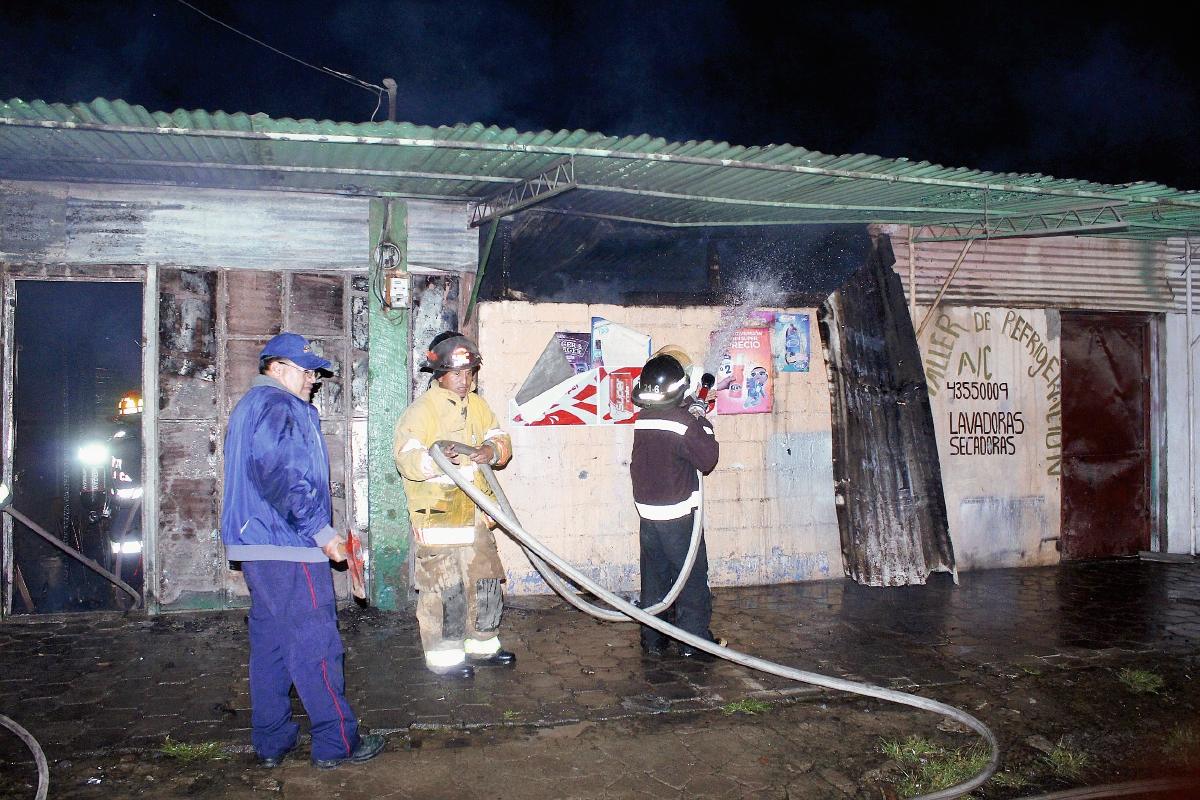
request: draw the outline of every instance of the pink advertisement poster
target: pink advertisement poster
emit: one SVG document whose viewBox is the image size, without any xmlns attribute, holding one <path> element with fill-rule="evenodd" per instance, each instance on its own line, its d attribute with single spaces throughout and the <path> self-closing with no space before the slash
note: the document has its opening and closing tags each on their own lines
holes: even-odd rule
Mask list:
<svg viewBox="0 0 1200 800">
<path fill-rule="evenodd" d="M 717 393 L 716 412 L 720 414 L 770 413 L 772 409 L 771 346 L 771 330 L 767 328 L 741 328 L 734 336 L 722 359 L 717 377 L 718 385 L 726 379 L 730 379 L 728 387 Z"/>
</svg>

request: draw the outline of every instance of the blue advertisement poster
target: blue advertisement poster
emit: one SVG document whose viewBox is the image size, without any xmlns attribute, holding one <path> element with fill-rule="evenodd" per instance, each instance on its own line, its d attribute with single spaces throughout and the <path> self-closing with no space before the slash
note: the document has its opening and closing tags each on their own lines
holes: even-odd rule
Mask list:
<svg viewBox="0 0 1200 800">
<path fill-rule="evenodd" d="M 776 372 L 809 372 L 810 354 L 810 316 L 806 314 L 778 314 L 775 320 L 772 339 L 772 346 Z"/>
</svg>

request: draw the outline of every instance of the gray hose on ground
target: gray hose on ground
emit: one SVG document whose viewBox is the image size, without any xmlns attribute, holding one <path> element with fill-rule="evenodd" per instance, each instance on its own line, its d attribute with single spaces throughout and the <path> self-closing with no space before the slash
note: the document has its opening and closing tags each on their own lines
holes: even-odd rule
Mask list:
<svg viewBox="0 0 1200 800">
<path fill-rule="evenodd" d="M 694 517 L 694 523 L 688 550 L 680 572 L 671 588 L 661 601 L 644 609 L 648 614 L 657 615 L 669 609 L 681 593 L 694 566 L 702 539 L 703 521 L 703 477 L 697 472 L 699 487 L 699 508 Z M 576 608 L 597 618 L 611 622 L 631 622 L 630 618 L 622 612 L 602 608 L 583 599 L 572 587 L 535 555 L 526 550 L 526 554 L 548 585 Z M 515 521 L 516 515 L 491 469 L 487 468 L 483 472 L 501 508 Z M 448 440 L 440 440 L 434 444 L 442 451 L 452 450 L 468 457 L 479 448 Z"/>
<path fill-rule="evenodd" d="M 701 638 L 676 627 L 629 603 L 577 570 L 523 529 L 517 520 L 462 476 L 436 444 L 429 448 L 433 460 L 477 506 L 503 526 L 524 549 L 537 555 L 540 559 L 607 604 L 634 620 L 694 648 L 743 666 L 777 676 L 830 689 L 884 700 L 943 715 L 966 725 L 977 732 L 987 742 L 990 752 L 989 763 L 973 778 L 950 787 L 920 796 L 913 800 L 950 800 L 966 794 L 985 783 L 997 771 L 1000 761 L 1000 750 L 995 735 L 979 720 L 961 709 L 929 699 L 872 685 L 799 670 L 749 655 Z M 487 475 L 491 468 L 481 464 Z"/>
<path fill-rule="evenodd" d="M 46 800 L 48 795 L 49 775 L 49 767 L 43 751 L 36 739 L 23 727 L 5 715 L 0 714 L 0 724 L 7 728 L 17 735 L 27 746 L 32 751 L 38 772 L 38 786 L 34 800 Z"/>
<path fill-rule="evenodd" d="M 142 603 L 141 595 L 132 587 L 110 572 L 43 529 L 34 522 L 11 506 L 3 507 L 3 513 L 7 513 L 45 540 L 109 581 L 128 594 L 134 601 L 133 609 L 139 608 Z"/>
</svg>

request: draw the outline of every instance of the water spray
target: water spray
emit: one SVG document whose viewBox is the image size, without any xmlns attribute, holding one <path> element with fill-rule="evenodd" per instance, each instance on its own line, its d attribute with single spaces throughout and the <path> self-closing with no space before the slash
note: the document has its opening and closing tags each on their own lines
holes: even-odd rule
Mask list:
<svg viewBox="0 0 1200 800">
<path fill-rule="evenodd" d="M 602 619 L 637 622 L 652 628 L 686 645 L 740 665 L 785 678 L 826 688 L 897 703 L 945 716 L 972 728 L 987 742 L 990 753 L 989 761 L 977 775 L 959 784 L 920 796 L 913 800 L 949 800 L 960 797 L 984 784 L 997 771 L 1000 761 L 999 744 L 991 730 L 971 714 L 949 705 L 914 695 L 868 684 L 807 672 L 748 655 L 684 631 L 654 616 L 654 608 L 641 609 L 595 582 L 560 557 L 527 532 L 520 524 L 491 468 L 486 465 L 479 465 L 495 497 L 494 501 L 462 474 L 442 448 L 467 454 L 474 449 L 458 443 L 440 440 L 429 448 L 433 460 L 476 505 L 504 528 L 518 543 L 549 585 L 574 606 Z M 564 577 L 593 595 L 613 610 L 607 612 L 581 599 L 564 581 Z M 686 562 L 676 584 L 682 586 L 691 570 L 691 564 Z M 701 504 L 695 515 L 697 529 L 702 526 L 703 505 L 701 480 Z"/>
</svg>

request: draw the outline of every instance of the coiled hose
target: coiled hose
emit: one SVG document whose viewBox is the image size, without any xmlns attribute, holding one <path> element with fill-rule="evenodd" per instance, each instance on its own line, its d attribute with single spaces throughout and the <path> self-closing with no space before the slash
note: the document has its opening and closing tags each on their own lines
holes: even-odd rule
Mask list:
<svg viewBox="0 0 1200 800">
<path fill-rule="evenodd" d="M 12 731 L 29 747 L 33 754 L 38 773 L 38 786 L 34 800 L 46 800 L 48 795 L 49 775 L 48 763 L 43 751 L 36 739 L 23 727 L 5 715 L 0 714 L 0 724 Z"/>
<path fill-rule="evenodd" d="M 962 796 L 984 784 L 997 771 L 1000 761 L 1000 750 L 995 735 L 979 720 L 961 709 L 929 699 L 877 686 L 799 670 L 749 655 L 696 636 L 657 618 L 647 609 L 638 608 L 592 580 L 553 552 L 525 530 L 517 520 L 492 470 L 486 465 L 479 465 L 499 503 L 493 501 L 462 474 L 445 453 L 443 447 L 468 455 L 476 449 L 455 442 L 440 441 L 429 447 L 433 460 L 478 507 L 495 520 L 517 541 L 546 581 L 574 606 L 592 613 L 558 575 L 552 575 L 550 567 L 616 610 L 616 615 L 623 620 L 636 621 L 694 648 L 743 666 L 777 676 L 830 689 L 897 703 L 949 717 L 975 730 L 989 744 L 990 756 L 987 765 L 975 776 L 951 787 L 919 796 L 916 800 L 948 800 Z M 676 584 L 687 580 L 683 573 Z M 696 514 L 698 527 L 702 510 Z"/>
</svg>

